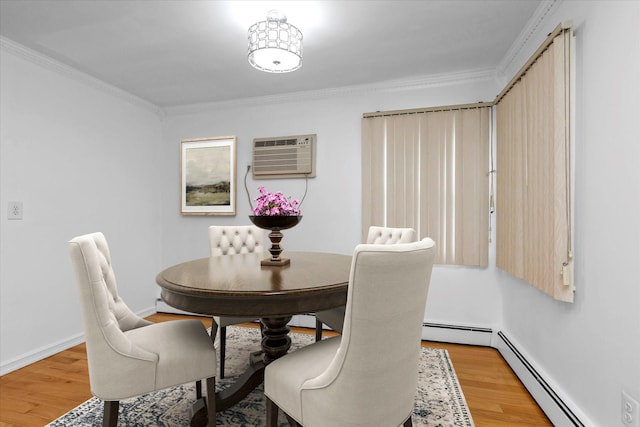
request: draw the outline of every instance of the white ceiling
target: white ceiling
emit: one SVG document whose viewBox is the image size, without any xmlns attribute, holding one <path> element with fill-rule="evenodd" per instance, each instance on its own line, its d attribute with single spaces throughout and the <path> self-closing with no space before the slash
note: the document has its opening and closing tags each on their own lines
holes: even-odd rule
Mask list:
<svg viewBox="0 0 640 427">
<path fill-rule="evenodd" d="M 0 35 L 130 93 L 160 107 L 167 107 L 402 80 L 420 79 L 428 76 L 484 70 L 495 70 L 533 17 L 542 0 L 509 0 L 279 1 L 131 0 L 0 0 Z M 285 13 L 289 22 L 301 30 L 304 37 L 303 68 L 291 73 L 271 74 L 252 69 L 247 60 L 247 29 L 254 22 L 265 19 L 268 11 L 275 8 Z"/>
</svg>

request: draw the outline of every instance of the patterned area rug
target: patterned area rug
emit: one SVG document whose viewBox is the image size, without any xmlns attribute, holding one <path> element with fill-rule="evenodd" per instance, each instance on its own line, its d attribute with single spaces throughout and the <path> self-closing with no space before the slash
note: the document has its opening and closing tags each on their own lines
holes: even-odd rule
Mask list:
<svg viewBox="0 0 640 427">
<path fill-rule="evenodd" d="M 474 425 L 452 365 L 446 350 L 423 348 L 419 366 L 419 380 L 413 416 L 413 426 L 445 427 L 452 426 L 473 427 Z M 119 427 L 177 427 L 190 425 L 190 409 L 195 400 L 195 385 L 191 383 L 126 400 L 120 402 Z M 259 349 L 260 336 L 258 328 L 234 327 L 227 327 L 227 352 L 224 380 L 216 379 L 216 386 L 222 389 L 233 383 L 235 375 L 242 373 L 248 362 L 249 352 Z M 217 426 L 250 427 L 264 426 L 266 413 L 261 385 L 242 401 L 230 409 L 218 413 Z M 89 426 L 101 426 L 104 403 L 98 399 L 92 398 L 46 426 L 48 427 Z M 292 346 L 290 351 L 312 343 L 314 339 L 312 335 L 292 334 Z M 281 413 L 280 418 L 280 427 L 289 426 Z"/>
</svg>

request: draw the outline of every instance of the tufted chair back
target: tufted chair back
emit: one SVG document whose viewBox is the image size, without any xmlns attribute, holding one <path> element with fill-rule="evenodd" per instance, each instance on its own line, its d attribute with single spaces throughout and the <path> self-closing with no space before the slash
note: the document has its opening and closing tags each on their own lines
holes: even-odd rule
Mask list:
<svg viewBox="0 0 640 427">
<path fill-rule="evenodd" d="M 260 252 L 264 250 L 264 231 L 256 226 L 252 225 L 245 226 L 209 226 L 210 256 L 216 256 Z"/>
<path fill-rule="evenodd" d="M 74 270 L 80 300 L 86 344 L 91 392 L 104 402 L 103 427 L 117 427 L 120 400 L 148 393 L 192 381 L 201 384 L 201 380 L 207 378 L 207 416 L 210 421 L 209 425 L 215 425 L 216 412 L 215 393 L 216 348 L 200 320 L 178 320 L 153 323 L 139 317 L 130 310 L 119 295 L 106 238 L 99 232 L 73 238 L 67 245 Z M 196 386 L 197 398 L 201 399 L 201 388 Z"/>
<path fill-rule="evenodd" d="M 247 225 L 245 226 L 209 226 L 209 234 L 210 256 L 218 256 L 262 252 L 264 249 L 264 230 L 254 225 Z M 245 317 L 213 316 L 212 332 L 212 336 L 215 337 L 219 326 L 220 330 L 220 378 L 224 378 L 226 346 L 226 327 L 232 325 L 248 322 L 256 320 L 255 318 Z"/>
<path fill-rule="evenodd" d="M 344 325 L 342 335 L 323 340 L 286 355 L 270 363 L 266 368 L 264 378 L 264 394 L 267 399 L 267 425 L 275 426 L 277 406 L 305 427 L 324 426 L 386 426 L 411 425 L 410 417 L 413 410 L 417 384 L 422 328 L 436 245 L 429 237 L 417 242 L 398 244 L 361 244 L 355 248 L 351 266 Z"/>
<path fill-rule="evenodd" d="M 101 366 L 119 362 L 122 354 L 135 354 L 143 359 L 155 360 L 156 356 L 133 346 L 124 332 L 152 324 L 133 313 L 119 295 L 108 246 L 104 235 L 98 232 L 76 238 L 69 242 L 69 250 L 75 270 L 83 317 L 89 366 L 90 382 L 95 395 L 102 398 L 120 397 L 123 392 L 117 383 L 118 377 Z M 127 382 L 125 394 L 137 395 L 154 389 L 153 383 L 144 385 L 141 380 L 138 389 Z M 153 382 L 154 368 L 152 364 L 142 362 L 136 369 L 149 370 L 144 377 Z M 135 361 L 131 360 L 132 365 L 136 365 Z"/>
<path fill-rule="evenodd" d="M 374 226 L 369 227 L 366 244 L 392 244 L 413 242 L 417 240 L 417 232 L 412 228 L 397 228 Z"/>
<path fill-rule="evenodd" d="M 408 243 L 417 241 L 417 232 L 412 228 L 397 228 L 374 226 L 370 226 L 368 232 L 366 244 L 389 245 L 404 243 Z M 322 311 L 316 313 L 316 341 L 320 340 L 322 336 L 323 323 L 327 325 L 337 332 L 342 332 L 345 313 L 345 306 Z"/>
</svg>

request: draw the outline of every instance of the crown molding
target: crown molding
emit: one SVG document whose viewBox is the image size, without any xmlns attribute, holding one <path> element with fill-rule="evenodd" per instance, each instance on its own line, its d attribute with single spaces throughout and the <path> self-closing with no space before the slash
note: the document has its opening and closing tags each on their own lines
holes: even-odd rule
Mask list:
<svg viewBox="0 0 640 427">
<path fill-rule="evenodd" d="M 149 111 L 161 118 L 165 116 L 161 108 L 126 91 L 105 82 L 101 80 L 58 61 L 0 35 L 0 50 L 8 53 L 73 80 L 112 96 Z"/>
<path fill-rule="evenodd" d="M 356 85 L 308 91 L 304 91 L 281 94 L 204 103 L 190 104 L 164 108 L 165 114 L 169 116 L 174 115 L 182 115 L 244 107 L 253 106 L 305 101 L 312 99 L 329 99 L 340 96 L 359 96 L 376 92 L 383 93 L 416 90 L 434 87 L 489 80 L 495 81 L 496 73 L 494 67 L 485 69 L 471 70 L 454 73 L 447 73 L 400 80 L 394 80 L 362 85 Z"/>
<path fill-rule="evenodd" d="M 548 22 L 549 17 L 559 6 L 565 0 L 543 0 L 538 7 L 518 37 L 507 52 L 496 68 L 496 80 L 503 85 L 508 81 L 509 77 L 507 73 L 510 69 L 514 69 L 514 73 L 518 71 L 520 67 L 520 63 L 523 63 L 528 59 L 528 54 L 522 50 L 528 46 L 532 37 L 539 32 L 541 27 Z"/>
</svg>

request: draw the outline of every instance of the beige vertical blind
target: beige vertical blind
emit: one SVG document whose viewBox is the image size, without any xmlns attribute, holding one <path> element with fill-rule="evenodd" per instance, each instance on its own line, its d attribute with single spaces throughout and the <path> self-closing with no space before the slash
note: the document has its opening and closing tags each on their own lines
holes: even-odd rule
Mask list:
<svg viewBox="0 0 640 427">
<path fill-rule="evenodd" d="M 571 29 L 559 27 L 517 77 L 497 99 L 496 114 L 496 267 L 528 282 L 558 300 L 573 301 L 571 213 L 571 45 Z"/>
<path fill-rule="evenodd" d="M 405 112 L 370 113 L 364 116 L 362 124 L 363 240 L 370 225 L 416 228 L 420 237 L 430 236 L 437 244 L 436 263 L 475 266 L 488 265 L 489 193 L 488 179 L 491 112 L 490 104 L 478 104 L 473 106 L 461 106 Z"/>
</svg>

